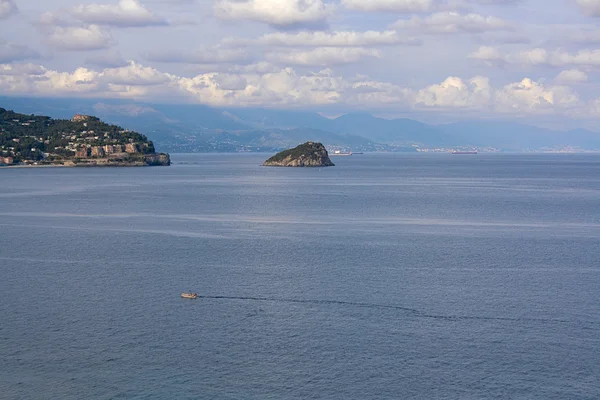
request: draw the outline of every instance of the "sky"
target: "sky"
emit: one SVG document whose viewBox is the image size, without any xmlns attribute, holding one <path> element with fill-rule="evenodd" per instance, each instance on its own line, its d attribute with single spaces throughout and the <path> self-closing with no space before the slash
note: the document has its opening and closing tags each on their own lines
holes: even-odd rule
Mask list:
<svg viewBox="0 0 600 400">
<path fill-rule="evenodd" d="M 12 96 L 116 98 L 157 103 L 194 103 L 220 107 L 257 107 L 312 110 L 331 116 L 353 111 L 365 111 L 388 117 L 411 117 L 427 122 L 447 122 L 464 119 L 495 119 L 518 120 L 539 125 L 596 128 L 600 119 L 600 0 L 52 0 L 0 0 L 0 94 Z"/>
</svg>

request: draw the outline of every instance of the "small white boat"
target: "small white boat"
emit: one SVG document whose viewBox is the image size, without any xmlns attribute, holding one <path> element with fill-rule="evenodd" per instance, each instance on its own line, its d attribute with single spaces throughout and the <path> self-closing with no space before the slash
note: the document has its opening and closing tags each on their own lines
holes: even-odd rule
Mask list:
<svg viewBox="0 0 600 400">
<path fill-rule="evenodd" d="M 181 293 L 181 297 L 183 298 L 196 299 L 197 297 L 197 293 Z"/>
</svg>

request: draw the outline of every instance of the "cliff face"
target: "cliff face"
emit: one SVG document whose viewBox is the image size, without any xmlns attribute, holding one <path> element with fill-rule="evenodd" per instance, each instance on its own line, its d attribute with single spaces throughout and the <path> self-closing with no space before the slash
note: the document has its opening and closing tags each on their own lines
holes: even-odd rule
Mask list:
<svg viewBox="0 0 600 400">
<path fill-rule="evenodd" d="M 307 142 L 292 149 L 286 150 L 279 153 L 265 161 L 263 165 L 268 166 L 293 167 L 318 167 L 335 166 L 330 159 L 327 151 L 322 143 Z"/>
</svg>

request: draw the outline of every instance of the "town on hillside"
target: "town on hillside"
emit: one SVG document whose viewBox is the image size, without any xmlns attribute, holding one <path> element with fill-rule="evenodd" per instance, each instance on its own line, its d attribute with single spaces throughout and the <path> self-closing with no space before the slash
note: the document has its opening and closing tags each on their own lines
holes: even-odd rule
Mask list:
<svg viewBox="0 0 600 400">
<path fill-rule="evenodd" d="M 168 161 L 168 155 L 156 154 L 153 143 L 142 134 L 105 123 L 93 116 L 77 114 L 69 120 L 56 120 L 48 117 L 20 114 L 0 108 L 0 165 L 99 165 L 138 164 L 161 165 Z"/>
</svg>

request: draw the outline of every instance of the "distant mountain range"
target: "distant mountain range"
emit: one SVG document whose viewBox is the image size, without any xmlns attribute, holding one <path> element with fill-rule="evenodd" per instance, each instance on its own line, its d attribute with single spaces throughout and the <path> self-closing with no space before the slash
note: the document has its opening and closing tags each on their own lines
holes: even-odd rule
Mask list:
<svg viewBox="0 0 600 400">
<path fill-rule="evenodd" d="M 105 121 L 144 133 L 152 140 L 160 151 L 175 152 L 202 152 L 271 151 L 289 148 L 310 140 L 324 143 L 327 147 L 355 151 L 403 151 L 464 149 L 468 148 L 483 151 L 531 151 L 547 149 L 561 149 L 600 150 L 600 133 L 580 129 L 568 131 L 557 131 L 514 122 L 483 120 L 474 120 L 442 125 L 429 125 L 412 119 L 382 119 L 367 113 L 351 113 L 332 119 L 324 117 L 314 112 L 265 109 L 214 108 L 201 105 L 152 104 L 128 100 L 43 98 L 26 98 L 0 97 L 0 107 L 27 114 L 46 115 L 56 118 L 69 118 L 78 113 L 97 116 Z"/>
</svg>

